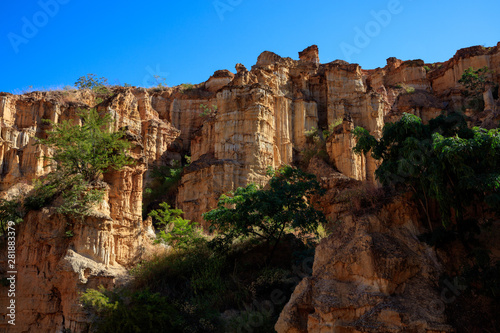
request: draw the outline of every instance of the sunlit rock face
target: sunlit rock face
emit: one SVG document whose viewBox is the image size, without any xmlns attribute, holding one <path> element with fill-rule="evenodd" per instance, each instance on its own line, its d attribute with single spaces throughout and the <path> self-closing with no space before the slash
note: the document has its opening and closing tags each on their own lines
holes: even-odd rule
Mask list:
<svg viewBox="0 0 500 333">
<path fill-rule="evenodd" d="M 101 285 L 109 288 L 128 279 L 127 270 L 140 260 L 151 243 L 154 233 L 151 223 L 142 219 L 143 178 L 148 166 L 157 163 L 181 133 L 151 107 L 151 96 L 143 89 L 115 90 L 114 96 L 96 106 L 98 111 L 112 115 L 114 129 L 126 129 L 126 139 L 132 142 L 130 156 L 136 161 L 133 165 L 105 174 L 103 180 L 106 184 L 104 201 L 93 209 L 91 215 L 82 219 L 74 219 L 60 215 L 52 207 L 29 212 L 17 230 L 16 249 L 17 279 L 16 306 L 17 320 L 15 326 L 8 325 L 5 319 L 0 326 L 10 332 L 57 332 L 65 328 L 75 332 L 86 332 L 90 319 L 78 302 L 81 293 L 88 288 L 96 288 Z M 47 148 L 35 145 L 36 137 L 45 137 L 49 125 L 42 121 L 46 119 L 56 122 L 72 119 L 79 125 L 78 109 L 95 106 L 95 96 L 88 91 L 66 93 L 36 93 L 20 96 L 2 94 L 2 178 L 0 182 L 3 197 L 9 199 L 32 189 L 31 181 L 42 176 L 50 171 L 43 157 L 51 154 Z M 9 302 L 7 288 L 1 287 L 0 305 L 5 308 Z M 1 260 L 3 272 L 7 271 L 6 251 L 2 251 Z"/>
<path fill-rule="evenodd" d="M 466 68 L 488 66 L 492 69 L 499 68 L 499 46 L 488 49 L 477 47 L 461 50 L 450 60 L 441 64 L 426 64 L 421 60 L 404 61 L 394 58 L 389 58 L 385 67 L 372 70 L 364 70 L 358 65 L 339 60 L 320 65 L 317 46 L 312 46 L 299 53 L 300 60 L 296 61 L 267 51 L 262 53 L 251 70 L 240 64 L 236 65 L 236 74 L 228 84 L 221 87 L 207 100 L 207 104 L 217 106 L 217 112 L 211 117 L 206 117 L 200 125 L 199 119 L 173 122 L 180 125 L 183 142 L 189 141 L 194 167 L 186 169 L 179 189 L 178 204 L 185 212 L 187 218 L 203 223 L 202 213 L 214 207 L 220 194 L 251 182 L 262 183 L 266 181 L 265 172 L 267 166 L 277 166 L 299 161 L 310 146 L 307 142 L 306 133 L 312 129 L 326 130 L 333 124 L 341 123 L 326 140 L 325 148 L 331 163 L 343 174 L 354 179 L 376 182 L 374 175 L 378 163 L 370 156 L 356 155 L 352 151 L 356 141 L 351 132 L 357 125 L 366 128 L 377 137 L 381 136 L 384 123 L 398 120 L 404 112 L 415 114 L 426 122 L 439 115 L 445 110 L 462 107 L 463 99 L 458 81 Z M 498 103 L 487 95 L 491 112 L 482 119 L 489 117 L 492 124 L 498 115 Z M 188 99 L 176 114 L 197 114 Z M 498 83 L 499 78 L 497 70 L 492 78 Z M 193 97 L 195 104 L 204 102 Z M 235 174 L 227 175 L 229 169 L 234 170 Z"/>
<path fill-rule="evenodd" d="M 102 285 L 111 287 L 127 279 L 126 269 L 135 264 L 147 251 L 153 231 L 151 225 L 142 219 L 142 194 L 151 166 L 162 165 L 191 156 L 191 164 L 184 169 L 176 198 L 178 208 L 184 210 L 186 218 L 207 226 L 201 214 L 214 208 L 220 195 L 250 183 L 267 184 L 267 167 L 303 162 L 315 144 L 307 135 L 317 129 L 324 134 L 321 144 L 327 155 L 323 160 L 313 157 L 309 166 L 313 171 L 322 170 L 321 182 L 330 190 L 320 205 L 327 215 L 337 218 L 345 215 L 340 237 L 329 237 L 319 245 L 313 276 L 301 283 L 281 316 L 276 328 L 280 332 L 337 332 L 349 332 L 368 331 L 371 324 L 378 325 L 380 332 L 416 331 L 441 332 L 449 331 L 443 318 L 419 307 L 435 296 L 430 285 L 440 268 L 434 260 L 433 253 L 415 240 L 416 221 L 406 203 L 396 202 L 381 212 L 360 218 L 352 215 L 334 198 L 340 187 L 357 186 L 358 182 L 377 183 L 374 174 L 378 163 L 369 156 L 353 154 L 352 149 L 356 143 L 352 130 L 361 125 L 379 138 L 385 123 L 398 120 L 404 112 L 415 114 L 426 122 L 446 110 L 461 109 L 464 105 L 461 86 L 458 82 L 464 69 L 488 66 L 493 72 L 491 79 L 494 83 L 500 82 L 500 45 L 492 48 L 474 47 L 461 50 L 448 62 L 427 65 L 421 60 L 404 61 L 389 57 L 386 67 L 370 70 L 339 60 L 321 65 L 317 46 L 312 46 L 299 53 L 299 60 L 284 58 L 272 52 L 263 52 L 251 70 L 237 63 L 234 74 L 227 70 L 217 71 L 204 83 L 167 88 L 111 88 L 111 94 L 99 100 L 93 92 L 85 90 L 28 93 L 24 95 L 0 94 L 0 197 L 9 199 L 32 189 L 32 181 L 51 171 L 44 157 L 51 154 L 47 148 L 36 144 L 36 137 L 45 137 L 50 126 L 46 121 L 59 122 L 72 119 L 79 125 L 79 108 L 96 107 L 100 114 L 111 114 L 114 129 L 124 129 L 133 146 L 131 153 L 137 164 L 103 176 L 107 186 L 104 202 L 85 220 L 71 220 L 57 214 L 52 207 L 29 213 L 17 230 L 18 240 L 18 321 L 15 327 L 0 325 L 12 332 L 54 332 L 68 327 L 74 332 L 85 332 L 89 319 L 77 302 L 79 292 Z M 484 91 L 485 108 L 483 112 L 465 111 L 473 123 L 493 127 L 500 121 L 498 91 Z M 5 308 L 8 301 L 6 289 L 0 286 L 0 306 Z M 2 251 L 0 258 L 2 273 L 6 272 L 6 251 Z M 388 305 L 382 309 L 377 307 L 378 301 Z M 69 229 L 74 236 L 66 237 Z"/>
</svg>

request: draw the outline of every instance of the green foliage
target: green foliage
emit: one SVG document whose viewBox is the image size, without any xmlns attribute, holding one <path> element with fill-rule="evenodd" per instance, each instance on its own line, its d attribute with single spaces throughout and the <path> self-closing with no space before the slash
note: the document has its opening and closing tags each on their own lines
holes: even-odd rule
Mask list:
<svg viewBox="0 0 500 333">
<path fill-rule="evenodd" d="M 212 109 L 208 106 L 203 104 L 200 104 L 200 106 L 203 110 L 203 112 L 199 115 L 202 117 L 211 117 L 216 115 L 218 109 L 217 105 L 212 105 Z"/>
<path fill-rule="evenodd" d="M 330 164 L 330 158 L 326 150 L 326 142 L 329 137 L 333 134 L 336 127 L 343 123 L 343 118 L 337 118 L 329 125 L 328 129 L 322 131 L 313 127 L 309 130 L 305 131 L 304 135 L 306 136 L 307 147 L 301 151 L 301 164 L 303 168 L 307 168 L 311 159 L 314 157 L 318 157 L 325 161 L 326 163 Z"/>
<path fill-rule="evenodd" d="M 191 90 L 194 88 L 194 85 L 190 83 L 184 83 L 180 85 L 180 90 L 183 92 Z"/>
<path fill-rule="evenodd" d="M 487 86 L 492 83 L 488 78 L 488 74 L 492 72 L 487 68 L 489 67 L 484 67 L 476 70 L 472 67 L 470 67 L 464 71 L 461 78 L 458 82 L 462 84 L 466 89 L 468 95 L 477 96 L 482 95 L 482 94 Z"/>
<path fill-rule="evenodd" d="M 152 167 L 150 175 L 151 181 L 147 183 L 147 187 L 144 192 L 143 201 L 143 214 L 145 219 L 151 209 L 156 207 L 159 203 L 164 201 L 172 205 L 175 205 L 175 196 L 181 177 L 184 168 L 179 161 L 174 161 L 168 165 L 156 166 Z M 190 161 L 189 156 L 185 156 L 188 165 Z"/>
<path fill-rule="evenodd" d="M 411 94 L 415 93 L 415 88 L 413 87 L 406 87 L 405 90 L 407 94 Z"/>
<path fill-rule="evenodd" d="M 75 83 L 75 87 L 79 89 L 89 89 L 97 93 L 108 93 L 109 91 L 107 87 L 107 79 L 103 77 L 99 78 L 94 74 L 88 74 L 85 76 L 83 76 L 78 79 Z"/>
<path fill-rule="evenodd" d="M 200 232 L 196 227 L 197 223 L 192 223 L 188 220 L 184 219 L 180 216 L 184 213 L 179 209 L 171 209 L 169 204 L 164 202 L 159 205 L 161 209 L 153 210 L 148 214 L 155 220 L 157 227 L 162 229 L 157 236 L 157 242 L 163 242 L 176 248 L 188 248 L 197 242 L 200 238 Z"/>
<path fill-rule="evenodd" d="M 447 117 L 441 116 L 430 121 L 428 125 L 424 125 L 418 117 L 405 113 L 399 122 L 384 125 L 382 138 L 378 141 L 364 129 L 358 128 L 353 132 L 359 139 L 354 151 L 366 153 L 371 150 L 373 158 L 384 160 L 376 171 L 376 177 L 385 185 L 403 185 L 412 191 L 424 210 L 428 212 L 429 198 L 436 200 L 440 209 L 444 226 L 450 226 L 452 211 L 459 234 L 463 237 L 466 232 L 466 222 L 465 213 L 468 207 L 485 202 L 493 209 L 498 211 L 500 200 L 500 134 L 498 129 L 488 130 L 476 127 L 469 129 L 463 117 L 458 114 L 452 114 Z"/>
<path fill-rule="evenodd" d="M 285 228 L 297 229 L 302 233 L 312 233 L 316 232 L 318 224 L 326 221 L 323 214 L 312 207 L 308 201 L 313 195 L 322 194 L 323 190 L 316 180 L 314 175 L 308 174 L 298 169 L 289 166 L 285 166 L 275 171 L 270 168 L 269 173 L 271 177 L 268 189 L 262 189 L 253 184 L 251 184 L 244 188 L 241 187 L 229 195 L 222 195 L 219 200 L 217 208 L 202 215 L 211 225 L 211 230 L 221 233 L 211 242 L 216 246 L 224 248 L 231 244 L 237 237 L 256 237 L 264 240 L 269 244 L 275 244 L 269 255 L 268 260 L 272 258 L 273 253 L 283 234 Z"/>
<path fill-rule="evenodd" d="M 16 199 L 10 200 L 0 199 L 0 235 L 5 235 L 7 230 L 8 222 L 11 221 L 17 224 L 23 221 L 24 212 L 18 198 L 14 198 Z"/>
<path fill-rule="evenodd" d="M 280 259 L 271 264 L 275 266 L 262 267 L 255 262 L 261 262 L 263 248 L 247 242 L 239 244 L 223 255 L 210 249 L 205 241 L 188 248 L 178 249 L 154 256 L 151 260 L 143 262 L 131 271 L 134 278 L 130 285 L 113 291 L 97 290 L 89 290 L 81 297 L 88 311 L 96 315 L 92 329 L 98 332 L 111 332 L 120 326 L 120 332 L 191 332 L 228 332 L 248 331 L 248 327 L 254 332 L 270 332 L 299 278 L 290 276 L 292 270 L 298 269 L 297 275 L 308 274 L 301 269 L 306 261 L 312 263 L 313 258 L 310 252 L 306 253 L 303 245 L 295 240 L 279 249 Z M 259 315 L 259 321 L 251 323 L 243 319 L 248 311 Z M 305 257 L 292 261 L 295 253 L 302 253 Z M 233 314 L 228 316 L 226 310 Z M 277 293 L 278 297 L 270 296 Z"/>
<path fill-rule="evenodd" d="M 428 66 L 426 65 L 422 67 L 427 71 L 425 72 L 428 72 L 432 69 Z"/>
<path fill-rule="evenodd" d="M 111 132 L 110 127 L 112 121 L 110 116 L 100 117 L 95 109 L 80 112 L 83 124 L 79 126 L 69 121 L 58 123 L 49 122 L 53 128 L 47 133 L 48 137 L 44 139 L 39 139 L 37 144 L 43 144 L 52 149 L 53 153 L 48 159 L 55 170 L 43 179 L 35 181 L 32 194 L 24 199 L 24 209 L 29 210 L 37 210 L 51 203 L 56 197 L 61 196 L 63 202 L 56 208 L 59 213 L 72 216 L 87 216 L 92 205 L 102 200 L 104 192 L 102 183 L 97 180 L 104 173 L 111 170 L 119 170 L 133 161 L 125 154 L 131 145 L 122 139 L 123 132 Z"/>
<path fill-rule="evenodd" d="M 82 175 L 84 180 L 90 182 L 97 180 L 102 173 L 111 170 L 119 170 L 132 162 L 126 153 L 130 147 L 130 142 L 121 139 L 125 133 L 121 131 L 115 132 L 110 129 L 113 121 L 108 113 L 102 118 L 94 108 L 89 110 L 80 110 L 79 116 L 81 117 L 82 125 L 80 126 L 71 121 L 65 120 L 60 123 L 56 123 L 49 121 L 45 121 L 52 125 L 52 130 L 47 133 L 48 137 L 45 139 L 38 139 L 38 144 L 43 144 L 53 149 L 53 155 L 47 159 L 55 163 L 58 172 L 69 174 L 78 174 Z"/>
<path fill-rule="evenodd" d="M 399 83 L 394 86 L 394 87 L 398 89 L 404 89 L 407 94 L 411 94 L 415 93 L 415 88 L 407 85 L 406 83 Z"/>
<path fill-rule="evenodd" d="M 465 97 L 469 107 L 476 110 L 481 111 L 484 109 L 483 93 L 492 82 L 488 78 L 492 72 L 486 67 L 475 70 L 471 67 L 470 67 L 464 71 L 461 78 L 458 82 L 462 84 L 466 89 L 464 92 Z"/>
<path fill-rule="evenodd" d="M 121 292 L 106 291 L 103 287 L 100 290 L 90 289 L 83 293 L 80 300 L 87 309 L 96 314 L 98 318 L 93 324 L 91 328 L 94 331 L 100 333 L 116 332 L 118 326 L 120 331 L 125 333 L 156 332 L 211 332 L 209 323 L 200 323 L 197 317 L 201 314 L 194 309 L 184 308 L 172 302 L 158 293 L 152 293 L 148 290 L 132 292 L 125 291 Z"/>
</svg>

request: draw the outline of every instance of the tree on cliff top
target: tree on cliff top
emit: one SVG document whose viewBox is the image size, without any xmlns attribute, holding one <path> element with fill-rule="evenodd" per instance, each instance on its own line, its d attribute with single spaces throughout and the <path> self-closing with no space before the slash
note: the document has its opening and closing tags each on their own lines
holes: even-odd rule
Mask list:
<svg viewBox="0 0 500 333">
<path fill-rule="evenodd" d="M 255 184 L 251 184 L 244 188 L 241 187 L 229 195 L 222 195 L 219 200 L 217 208 L 202 215 L 204 219 L 211 223 L 211 231 L 216 231 L 220 234 L 213 240 L 213 244 L 223 246 L 231 245 L 235 238 L 241 237 L 245 238 L 254 237 L 266 241 L 272 248 L 267 261 L 270 261 L 279 242 L 286 228 L 298 229 L 303 233 L 315 233 L 319 223 L 326 222 L 324 214 L 311 206 L 309 198 L 314 195 L 323 194 L 324 190 L 320 186 L 315 176 L 304 172 L 299 169 L 285 166 L 277 170 L 270 169 L 268 173 L 271 177 L 267 189 L 259 188 Z"/>
</svg>

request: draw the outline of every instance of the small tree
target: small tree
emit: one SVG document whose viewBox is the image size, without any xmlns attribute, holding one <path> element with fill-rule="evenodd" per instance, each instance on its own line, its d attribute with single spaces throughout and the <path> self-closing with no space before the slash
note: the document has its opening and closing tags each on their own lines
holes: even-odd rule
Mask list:
<svg viewBox="0 0 500 333">
<path fill-rule="evenodd" d="M 319 223 L 326 221 L 324 214 L 311 206 L 309 199 L 314 195 L 323 194 L 323 190 L 313 175 L 305 173 L 299 169 L 285 166 L 277 170 L 269 170 L 270 179 L 268 189 L 263 189 L 251 184 L 244 188 L 239 188 L 230 195 L 222 195 L 219 200 L 217 208 L 202 215 L 204 219 L 211 223 L 211 231 L 218 231 L 219 235 L 213 241 L 215 245 L 224 246 L 230 245 L 236 237 L 253 237 L 264 240 L 272 247 L 268 259 L 270 261 L 278 244 L 284 233 L 286 228 L 297 229 L 303 233 L 315 233 Z"/>
<path fill-rule="evenodd" d="M 75 87 L 79 89 L 89 89 L 95 92 L 100 93 L 106 93 L 108 92 L 107 85 L 107 79 L 103 77 L 99 78 L 94 74 L 88 74 L 85 76 L 83 76 L 78 79 L 75 83 Z"/>
<path fill-rule="evenodd" d="M 466 89 L 464 92 L 464 96 L 466 97 L 468 101 L 469 107 L 482 111 L 484 109 L 484 105 L 483 94 L 489 87 L 492 83 L 488 78 L 488 74 L 492 73 L 487 66 L 476 70 L 472 67 L 470 67 L 464 71 L 461 78 L 458 82 L 462 84 Z"/>
<path fill-rule="evenodd" d="M 88 110 L 80 110 L 79 115 L 81 117 L 82 125 L 74 124 L 73 121 L 65 121 L 58 123 L 47 121 L 53 128 L 49 131 L 47 139 L 39 139 L 38 143 L 52 148 L 53 154 L 46 158 L 53 162 L 57 169 L 57 172 L 72 175 L 78 174 L 82 176 L 85 181 L 90 182 L 97 180 L 102 173 L 112 170 L 119 170 L 125 166 L 132 163 L 131 159 L 128 157 L 127 152 L 130 147 L 130 142 L 121 139 L 124 134 L 122 131 L 114 132 L 109 129 L 112 123 L 111 115 L 107 114 L 101 117 L 95 108 Z"/>
<path fill-rule="evenodd" d="M 153 210 L 149 214 L 155 221 L 157 226 L 162 229 L 157 236 L 157 242 L 163 242 L 177 248 L 186 248 L 195 243 L 201 237 L 196 227 L 197 224 L 182 218 L 183 211 L 179 209 L 171 209 L 169 204 L 165 202 L 160 204 L 161 209 Z"/>
<path fill-rule="evenodd" d="M 48 204 L 56 197 L 61 195 L 64 203 L 57 209 L 60 213 L 77 216 L 86 215 L 90 207 L 101 200 L 103 196 L 102 186 L 98 186 L 97 181 L 103 173 L 113 170 L 118 170 L 134 162 L 128 157 L 127 152 L 130 147 L 130 143 L 122 139 L 124 132 L 114 132 L 110 130 L 112 119 L 108 114 L 102 118 L 94 108 L 90 110 L 80 110 L 82 125 L 75 124 L 71 121 L 65 121 L 58 123 L 47 121 L 53 128 L 47 133 L 48 137 L 44 139 L 38 139 L 38 144 L 43 144 L 52 149 L 52 155 L 46 158 L 55 169 L 42 181 L 37 181 L 34 190 L 34 194 L 24 199 L 24 207 L 29 210 L 38 209 Z"/>
</svg>

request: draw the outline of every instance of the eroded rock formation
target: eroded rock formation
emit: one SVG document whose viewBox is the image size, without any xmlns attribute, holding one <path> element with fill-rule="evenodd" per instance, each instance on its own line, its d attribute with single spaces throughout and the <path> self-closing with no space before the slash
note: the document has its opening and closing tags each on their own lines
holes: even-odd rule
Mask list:
<svg viewBox="0 0 500 333">
<path fill-rule="evenodd" d="M 18 229 L 18 315 L 24 319 L 11 331 L 52 332 L 70 327 L 73 332 L 84 331 L 88 320 L 77 303 L 78 293 L 101 284 L 110 287 L 127 278 L 126 269 L 137 262 L 150 242 L 151 226 L 142 220 L 142 191 L 148 179 L 147 169 L 190 155 L 192 163 L 184 169 L 177 197 L 177 206 L 185 211 L 185 218 L 203 223 L 201 215 L 214 207 L 221 194 L 252 182 L 262 184 L 267 183 L 266 168 L 303 161 L 312 147 L 305 133 L 315 128 L 329 133 L 323 137 L 330 166 L 314 157 L 310 169 L 322 169 L 321 181 L 329 190 L 320 204 L 328 216 L 341 221 L 339 235 L 328 238 L 318 247 L 313 276 L 301 283 L 282 315 L 277 327 L 280 332 L 332 332 L 333 326 L 338 332 L 448 331 L 443 315 L 434 315 L 425 305 L 436 293 L 433 281 L 441 269 L 433 253 L 415 239 L 418 226 L 412 209 L 403 202 L 388 204 L 384 210 L 362 217 L 350 215 L 351 203 L 338 199 L 343 188 L 360 186 L 360 181 L 375 182 L 374 174 L 377 164 L 370 156 L 356 155 L 351 151 L 355 143 L 351 130 L 361 125 L 379 137 L 385 123 L 399 119 L 403 112 L 413 113 L 427 121 L 444 111 L 460 108 L 464 105 L 459 78 L 466 68 L 488 66 L 493 72 L 491 81 L 500 82 L 500 44 L 492 48 L 474 47 L 458 51 L 454 57 L 445 63 L 427 64 L 420 60 L 403 61 L 390 57 L 385 67 L 369 70 L 339 60 L 321 65 L 317 46 L 312 46 L 299 53 L 299 60 L 284 58 L 271 52 L 263 52 L 250 70 L 241 64 L 236 64 L 236 75 L 226 70 L 216 72 L 204 83 L 168 88 L 112 88 L 112 95 L 99 102 L 91 91 L 36 92 L 20 96 L 0 92 L 0 195 L 6 199 L 31 190 L 31 181 L 49 172 L 42 157 L 50 153 L 46 148 L 34 144 L 36 137 L 44 137 L 49 126 L 43 120 L 59 121 L 78 118 L 78 108 L 96 106 L 99 112 L 113 115 L 115 129 L 124 128 L 135 147 L 131 153 L 137 162 L 135 166 L 104 176 L 107 187 L 105 200 L 92 216 L 82 221 L 73 221 L 58 215 L 50 208 L 29 213 Z M 500 120 L 498 91 L 485 91 L 485 111 L 478 113 L 466 109 L 473 122 L 494 127 Z M 7 301 L 5 289 L 0 288 L 0 305 L 3 309 Z M 7 270 L 2 256 L 2 274 Z M 72 231 L 73 237 L 65 237 L 68 230 Z"/>
</svg>

